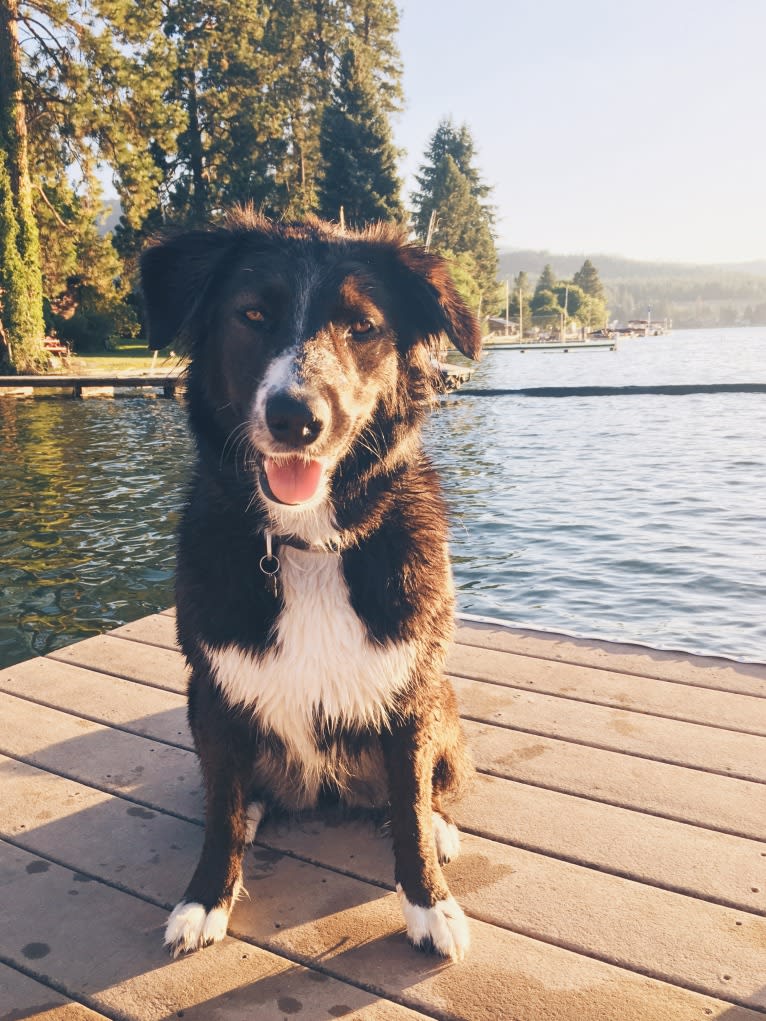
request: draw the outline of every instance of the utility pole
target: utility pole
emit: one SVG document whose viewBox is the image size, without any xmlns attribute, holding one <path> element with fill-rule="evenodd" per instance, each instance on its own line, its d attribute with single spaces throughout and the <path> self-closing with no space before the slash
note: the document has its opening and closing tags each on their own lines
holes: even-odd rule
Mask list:
<svg viewBox="0 0 766 1021">
<path fill-rule="evenodd" d="M 523 340 L 523 292 L 522 288 L 519 288 L 519 337 L 522 342 Z"/>
<path fill-rule="evenodd" d="M 568 285 L 565 289 L 565 298 L 564 307 L 561 316 L 560 338 L 562 343 L 565 341 L 565 324 L 567 316 L 568 302 Z"/>
<path fill-rule="evenodd" d="M 431 214 L 425 243 L 425 250 L 429 251 L 432 240 L 438 221 L 436 210 L 434 209 Z"/>
<path fill-rule="evenodd" d="M 505 331 L 506 335 L 509 335 L 510 322 L 509 315 L 509 301 L 510 289 L 509 280 L 506 278 L 505 285 Z"/>
</svg>

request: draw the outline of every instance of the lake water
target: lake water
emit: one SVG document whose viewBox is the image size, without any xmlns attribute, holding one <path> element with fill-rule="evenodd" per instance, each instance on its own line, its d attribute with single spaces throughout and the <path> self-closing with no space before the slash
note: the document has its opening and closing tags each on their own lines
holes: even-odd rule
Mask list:
<svg viewBox="0 0 766 1021">
<path fill-rule="evenodd" d="M 457 393 L 445 399 L 427 427 L 427 444 L 442 473 L 454 518 L 453 551 L 460 609 L 544 629 L 766 662 L 766 395 L 625 396 L 554 399 L 466 396 Z M 58 399 L 0 400 L 0 449 L 4 453 L 0 497 L 0 666 L 84 638 L 171 604 L 174 536 L 191 451 L 183 411 L 177 402 L 142 398 L 77 401 Z M 766 382 L 766 329 L 723 329 L 621 341 L 617 352 L 489 352 L 476 373 L 470 389 L 551 386 Z"/>
</svg>

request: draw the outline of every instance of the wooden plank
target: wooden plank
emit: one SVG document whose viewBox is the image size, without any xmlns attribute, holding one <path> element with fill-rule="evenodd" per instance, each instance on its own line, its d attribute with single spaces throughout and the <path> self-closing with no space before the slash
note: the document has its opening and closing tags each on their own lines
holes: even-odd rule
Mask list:
<svg viewBox="0 0 766 1021">
<path fill-rule="evenodd" d="M 607 706 L 766 736 L 766 702 L 761 698 L 700 687 L 691 691 L 689 685 L 623 674 L 462 645 L 454 645 L 450 651 L 448 669 L 450 673 L 477 680 L 484 680 L 515 689 L 530 689 L 536 692 Z"/>
<path fill-rule="evenodd" d="M 413 1021 L 421 1015 L 354 986 L 331 979 L 324 971 L 312 971 L 256 946 L 230 938 L 199 953 L 171 960 L 162 946 L 162 929 L 167 914 L 164 909 L 96 881 L 78 882 L 71 870 L 40 859 L 4 842 L 0 844 L 0 879 L 4 888 L 4 907 L 14 923 L 0 927 L 0 954 L 11 963 L 43 974 L 97 1011 L 128 1021 L 162 1021 L 178 1015 L 201 1020 L 240 1021 L 256 1008 L 259 1021 L 282 1021 L 308 1004 L 316 1017 L 344 1016 L 367 1021 Z"/>
<path fill-rule="evenodd" d="M 158 613 L 145 617 L 112 630 L 109 634 L 122 638 L 170 649 L 177 650 L 175 618 L 165 614 Z"/>
<path fill-rule="evenodd" d="M 0 734 L 0 753 L 27 761 L 40 767 L 131 798 L 151 808 L 153 793 L 157 793 L 168 810 L 185 818 L 198 818 L 201 804 L 200 780 L 195 754 L 180 748 L 142 738 L 2 693 L 0 697 L 0 716 L 4 722 Z"/>
<path fill-rule="evenodd" d="M 57 650 L 45 658 L 75 664 L 108 674 L 135 680 L 172 691 L 185 692 L 187 685 L 187 672 L 184 658 L 178 650 L 124 640 L 109 634 L 91 638 Z"/>
<path fill-rule="evenodd" d="M 764 786 L 760 784 L 591 747 L 548 737 L 543 738 L 464 721 L 464 728 L 477 766 L 499 776 L 618 806 L 759 840 L 766 840 L 766 813 L 764 809 Z"/>
<path fill-rule="evenodd" d="M 766 919 L 631 882 L 463 833 L 461 855 L 445 869 L 453 892 L 470 916 L 581 953 L 708 994 L 734 998 L 758 1007 L 766 1007 L 766 992 L 761 983 L 763 948 L 766 943 Z M 266 826 L 269 844 L 372 882 L 387 884 L 391 871 L 389 843 L 363 823 L 326 824 L 314 818 L 285 827 Z"/>
<path fill-rule="evenodd" d="M 455 635 L 457 643 L 477 648 L 511 652 L 516 655 L 600 669 L 610 673 L 625 674 L 670 681 L 696 687 L 704 687 L 746 695 L 766 697 L 766 665 L 735 662 L 721 658 L 693 656 L 681 653 L 659 651 L 637 646 L 587 639 L 576 639 L 554 634 L 475 622 L 458 617 Z M 125 625 L 109 633 L 168 648 L 175 648 L 175 616 L 171 609 Z"/>
<path fill-rule="evenodd" d="M 760 1005 L 758 976 L 766 930 L 766 919 L 647 887 L 486 840 L 464 835 L 462 855 L 446 868 L 452 890 L 469 914 L 499 927 L 707 994 Z M 178 884 L 193 872 L 202 837 L 201 831 L 190 823 L 155 812 L 138 813 L 129 802 L 14 761 L 0 759 L 4 793 L 3 833 L 26 850 L 164 904 L 178 895 Z M 291 825 L 266 823 L 260 830 L 269 849 L 257 845 L 248 855 L 249 892 L 265 914 L 272 909 L 279 920 L 298 880 L 309 901 L 315 888 L 335 879 L 320 867 L 310 871 L 284 860 L 281 852 L 298 856 L 382 887 L 392 888 L 393 865 L 390 840 L 381 838 L 370 822 L 323 823 L 315 816 Z M 265 945 L 275 950 L 274 933 L 266 931 Z M 47 862 L 39 860 L 33 867 L 44 869 Z"/>
<path fill-rule="evenodd" d="M 105 1016 L 69 999 L 50 987 L 28 977 L 15 969 L 0 964 L 0 1020 L 5 1021 L 22 1021 L 26 1019 L 37 1021 L 103 1021 Z"/>
<path fill-rule="evenodd" d="M 47 389 L 86 387 L 92 386 L 99 387 L 105 386 L 130 388 L 143 387 L 163 387 L 167 385 L 177 385 L 183 381 L 183 372 L 177 371 L 163 374 L 108 374 L 76 375 L 76 374 L 0 376 L 0 388 L 20 386 Z"/>
<path fill-rule="evenodd" d="M 493 776 L 477 774 L 469 794 L 458 803 L 453 816 L 460 827 L 478 835 L 620 876 L 759 914 L 766 914 L 766 843 L 752 841 L 550 791 L 537 789 Z"/>
<path fill-rule="evenodd" d="M 733 998 L 722 1001 L 632 973 L 479 921 L 472 921 L 473 944 L 470 958 L 458 967 L 442 967 L 405 945 L 396 897 L 348 876 L 328 873 L 325 882 L 317 882 L 317 867 L 280 855 L 247 858 L 246 882 L 258 892 L 254 900 L 239 902 L 232 917 L 232 932 L 248 943 L 234 939 L 160 967 L 162 911 L 90 878 L 87 872 L 74 872 L 9 845 L 0 844 L 0 873 L 12 893 L 9 903 L 14 923 L 0 938 L 1 953 L 12 962 L 31 950 L 45 960 L 45 972 L 100 1009 L 113 1010 L 118 995 L 123 1016 L 150 1019 L 193 1003 L 218 1011 L 221 981 L 225 992 L 245 978 L 259 1004 L 279 999 L 268 987 L 276 972 L 281 978 L 287 962 L 271 956 L 261 945 L 299 961 L 321 960 L 324 973 L 401 998 L 407 1006 L 456 1018 L 496 1020 L 499 1010 L 529 1021 L 544 1016 L 567 1018 L 651 1018 L 719 1016 Z M 86 921 L 76 941 L 70 937 L 78 915 Z M 343 989 L 343 1003 L 357 989 Z M 304 1003 L 293 986 L 290 997 Z M 756 1016 L 742 1007 L 742 1019 Z M 147 1014 L 141 1000 L 153 1002 Z M 243 968 L 242 959 L 256 959 Z M 209 983 L 215 973 L 217 989 Z M 296 888 L 306 895 L 296 899 Z"/>
<path fill-rule="evenodd" d="M 715 774 L 706 774 L 672 765 L 547 737 L 543 738 L 507 730 L 496 731 L 468 722 L 465 727 L 480 766 L 506 777 L 615 804 L 756 839 L 766 839 L 766 814 L 762 810 L 764 794 L 762 785 Z M 150 684 L 159 683 L 170 691 L 185 692 L 186 670 L 180 653 L 104 635 L 92 638 L 58 651 L 47 658 L 82 664 L 92 670 L 102 670 Z M 24 679 L 12 687 L 4 684 L 0 673 L 0 686 L 23 696 L 27 690 Z M 65 710 L 74 708 L 63 696 L 55 702 L 49 693 L 43 699 Z M 86 712 L 96 702 L 86 695 L 75 711 Z M 128 720 L 141 708 L 136 700 L 132 707 L 123 709 L 123 718 Z M 163 740 L 167 733 L 152 729 L 149 735 Z M 113 713 L 103 715 L 102 722 L 117 721 Z M 49 691 L 58 691 L 58 685 L 52 680 Z M 178 742 L 191 745 L 191 741 L 178 736 Z"/>
<path fill-rule="evenodd" d="M 43 658 L 17 664 L 0 671 L 0 690 L 49 707 L 58 708 L 86 719 L 102 722 L 168 743 L 189 747 L 191 743 L 185 712 L 186 698 L 178 693 L 138 684 L 133 681 L 103 674 L 52 659 Z"/>
<path fill-rule="evenodd" d="M 541 738 L 469 722 L 464 725 L 479 768 L 513 779 L 683 821 L 711 827 L 737 835 L 759 839 L 766 838 L 766 814 L 762 810 L 764 794 L 761 784 L 626 756 L 548 737 Z M 159 740 L 191 748 L 192 742 L 186 723 L 183 697 L 143 688 L 130 682 L 108 679 L 98 673 L 42 658 L 0 671 L 0 689 L 100 722 L 120 727 Z M 153 655 L 158 649 L 115 640 L 90 639 L 70 648 L 95 651 L 94 655 L 79 657 L 96 663 L 103 658 L 102 645 L 113 646 L 127 655 L 135 648 Z M 177 669 L 178 686 L 184 684 L 184 673 Z M 180 661 L 180 655 L 167 651 L 162 654 Z M 135 663 L 135 674 L 143 673 Z"/>
<path fill-rule="evenodd" d="M 662 887 L 755 912 L 764 912 L 766 846 L 754 841 L 689 826 L 480 774 L 470 792 L 456 808 L 456 820 L 477 834 Z M 166 811 L 192 821 L 202 819 L 202 804 L 198 768 L 193 753 L 99 725 L 0 694 L 0 713 L 9 724 L 0 735 L 0 752 L 98 788 L 128 797 L 151 810 Z"/>
<path fill-rule="evenodd" d="M 578 702 L 547 695 L 512 690 L 496 685 L 456 678 L 454 682 L 464 714 L 473 720 L 486 720 L 537 735 L 555 737 L 613 751 L 619 751 L 762 783 L 766 782 L 766 738 Z"/>
<path fill-rule="evenodd" d="M 455 636 L 458 643 L 544 659 L 603 669 L 608 671 L 669 680 L 701 687 L 708 687 L 751 695 L 766 696 L 766 665 L 738 663 L 721 658 L 692 656 L 682 653 L 660 651 L 633 645 L 614 643 L 592 639 L 576 639 L 561 635 L 493 624 L 486 624 L 459 618 Z"/>
</svg>

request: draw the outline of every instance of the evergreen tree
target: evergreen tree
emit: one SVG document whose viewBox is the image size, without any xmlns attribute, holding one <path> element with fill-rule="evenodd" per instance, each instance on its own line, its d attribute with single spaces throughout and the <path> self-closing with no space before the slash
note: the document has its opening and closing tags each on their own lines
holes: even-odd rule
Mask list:
<svg viewBox="0 0 766 1021">
<path fill-rule="evenodd" d="M 580 311 L 584 304 L 586 297 L 585 292 L 577 285 L 569 281 L 562 281 L 555 287 L 554 292 L 558 304 L 565 316 L 565 321 L 572 319 L 580 320 Z"/>
<path fill-rule="evenodd" d="M 427 238 L 432 215 L 436 215 L 432 243 L 440 251 L 448 251 L 457 256 L 467 253 L 472 256 L 476 269 L 476 282 L 484 309 L 494 308 L 498 300 L 497 257 L 493 235 L 491 209 L 481 200 L 489 195 L 489 189 L 481 183 L 478 171 L 473 165 L 474 147 L 467 126 L 456 131 L 449 122 L 443 121 L 430 141 L 426 154 L 427 162 L 422 165 L 416 179 L 421 189 L 411 196 L 414 209 L 413 226 L 416 234 L 422 241 Z"/>
<path fill-rule="evenodd" d="M 550 264 L 546 264 L 537 281 L 531 301 L 531 310 L 533 315 L 539 317 L 549 317 L 560 314 L 562 307 L 559 303 L 555 292 L 558 286 L 559 282 L 554 273 Z"/>
<path fill-rule="evenodd" d="M 173 45 L 175 70 L 168 100 L 182 111 L 184 124 L 174 144 L 160 153 L 167 184 L 161 196 L 167 215 L 188 220 L 203 220 L 236 202 L 250 201 L 269 214 L 297 217 L 316 210 L 322 161 L 320 139 L 323 121 L 336 81 L 336 73 L 351 39 L 377 91 L 377 105 L 384 115 L 396 106 L 401 96 L 399 57 L 395 37 L 399 15 L 392 0 L 278 0 L 247 5 L 238 0 L 222 0 L 213 6 L 206 0 L 176 0 L 164 19 L 164 30 Z"/>
<path fill-rule="evenodd" d="M 537 281 L 534 292 L 535 296 L 542 291 L 554 291 L 559 281 L 555 275 L 550 264 L 546 264 L 543 269 Z"/>
<path fill-rule="evenodd" d="M 386 116 L 380 108 L 373 79 L 360 55 L 351 47 L 342 58 L 334 91 L 324 113 L 320 138 L 320 150 L 323 164 L 319 182 L 319 212 L 328 219 L 338 219 L 341 206 L 347 223 L 356 229 L 369 222 L 404 218 L 399 196 L 400 183 L 396 171 L 396 154 Z"/>
<path fill-rule="evenodd" d="M 526 271 L 520 271 L 511 283 L 509 298 L 509 316 L 517 322 L 521 313 L 524 330 L 530 323 L 532 314 L 531 301 L 531 288 Z"/>
<path fill-rule="evenodd" d="M 433 191 L 439 167 L 447 156 L 451 157 L 461 174 L 467 179 L 470 192 L 480 205 L 490 227 L 494 224 L 493 209 L 485 202 L 492 190 L 483 183 L 474 162 L 476 155 L 473 140 L 467 125 L 456 128 L 448 118 L 440 122 L 425 153 L 426 161 L 415 178 L 420 189 L 411 196 L 414 209 L 413 225 L 418 235 L 425 238 L 428 228 L 432 206 L 429 199 Z"/>
<path fill-rule="evenodd" d="M 44 334 L 39 238 L 33 213 L 28 161 L 26 112 L 22 93 L 21 56 L 18 33 L 18 0 L 0 0 L 0 366 L 3 370 L 34 371 L 45 365 L 45 355 L 42 341 Z"/>
<path fill-rule="evenodd" d="M 605 301 L 605 292 L 597 270 L 590 260 L 586 259 L 581 267 L 575 274 L 573 278 L 573 283 L 579 287 L 587 294 L 601 301 Z"/>
<path fill-rule="evenodd" d="M 121 191 L 125 215 L 139 221 L 156 200 L 156 190 L 161 177 L 149 150 L 150 139 L 170 130 L 173 115 L 160 94 L 167 54 L 157 19 L 158 0 L 138 8 L 131 0 L 48 0 L 43 4 L 22 0 L 3 0 L 0 9 L 15 38 L 15 59 L 23 100 L 17 109 L 15 136 L 27 142 L 26 175 L 10 171 L 11 187 L 26 176 L 28 217 L 15 213 L 18 243 L 24 247 L 22 276 L 36 276 L 31 304 L 36 316 L 34 356 L 28 367 L 43 367 L 47 360 L 41 343 L 43 292 L 54 301 L 63 294 L 67 275 L 81 276 L 107 300 L 122 305 L 114 283 L 121 270 L 109 239 L 101 236 L 96 225 L 103 208 L 98 170 L 108 161 Z M 0 77 L 1 106 L 6 109 L 4 86 L 13 80 L 4 70 Z M 42 250 L 36 236 L 44 231 Z M 14 273 L 14 286 L 19 286 L 18 273 Z M 16 342 L 16 355 L 23 350 Z"/>
</svg>

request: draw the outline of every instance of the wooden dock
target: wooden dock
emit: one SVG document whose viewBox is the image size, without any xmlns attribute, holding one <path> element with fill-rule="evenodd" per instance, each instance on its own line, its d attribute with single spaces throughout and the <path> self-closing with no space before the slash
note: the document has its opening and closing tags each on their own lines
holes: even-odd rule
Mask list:
<svg viewBox="0 0 766 1021">
<path fill-rule="evenodd" d="M 249 899 L 237 903 L 225 942 L 173 961 L 160 945 L 166 913 L 182 893 L 201 849 L 202 798 L 184 710 L 185 668 L 174 642 L 174 618 L 168 611 L 0 672 L 0 876 L 0 1018 L 234 1021 L 345 1018 L 386 1021 L 422 1018 L 507 1021 L 763 1021 L 766 1007 L 766 668 L 463 621 L 449 659 L 478 773 L 456 816 L 463 833 L 461 856 L 446 867 L 452 890 L 470 916 L 473 945 L 467 961 L 453 965 L 409 948 L 393 891 L 390 843 L 368 823 L 315 819 L 264 825 L 245 862 Z"/>
<path fill-rule="evenodd" d="M 94 375 L 36 375 L 0 376 L 0 397 L 4 393 L 20 396 L 32 396 L 43 391 L 69 391 L 73 397 L 96 396 L 113 396 L 115 390 L 130 389 L 149 389 L 161 391 L 164 397 L 173 397 L 177 389 L 185 385 L 183 370 L 176 370 L 172 372 L 139 374 L 135 373 L 118 373 Z"/>
<path fill-rule="evenodd" d="M 527 342 L 493 342 L 485 338 L 483 349 L 485 353 L 493 350 L 512 351 L 523 353 L 530 351 L 559 351 L 567 354 L 570 350 L 592 350 L 607 349 L 611 351 L 617 351 L 617 340 L 598 341 L 542 342 L 531 341 Z"/>
</svg>

